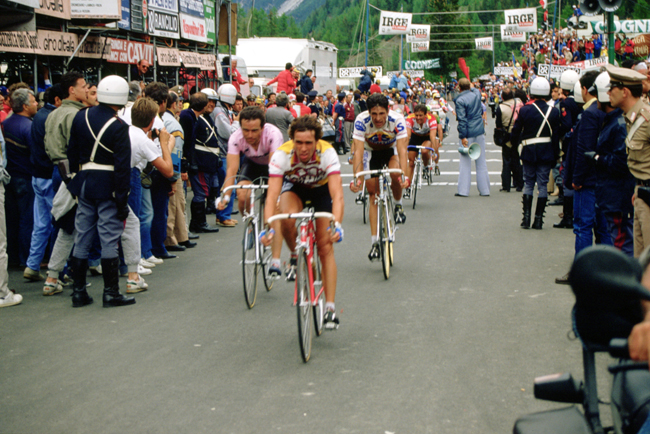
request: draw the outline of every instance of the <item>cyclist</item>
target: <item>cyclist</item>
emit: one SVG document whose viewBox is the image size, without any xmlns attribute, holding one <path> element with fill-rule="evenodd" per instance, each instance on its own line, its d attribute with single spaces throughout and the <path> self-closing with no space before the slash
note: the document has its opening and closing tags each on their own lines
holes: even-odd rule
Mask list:
<svg viewBox="0 0 650 434">
<path fill-rule="evenodd" d="M 242 169 L 238 185 L 247 185 L 261 177 L 268 178 L 269 174 L 269 162 L 273 154 L 283 144 L 283 137 L 281 131 L 275 126 L 265 122 L 265 115 L 263 109 L 253 106 L 248 106 L 241 111 L 239 117 L 241 128 L 232 134 L 228 142 L 227 171 L 222 190 L 234 184 L 240 165 L 240 155 Z M 277 237 L 272 246 L 272 258 L 269 268 L 269 275 L 276 279 L 281 276 L 280 259 L 282 243 L 282 237 Z M 250 190 L 241 189 L 237 191 L 239 213 L 243 216 L 245 211 L 250 208 Z M 230 200 L 230 194 L 226 193 L 219 202 L 218 206 L 219 210 L 225 209 Z"/>
<path fill-rule="evenodd" d="M 326 302 L 324 325 L 326 329 L 337 329 L 339 324 L 335 308 L 335 301 L 337 270 L 332 243 L 343 240 L 343 231 L 340 225 L 343 218 L 344 206 L 342 184 L 340 173 L 340 164 L 336 151 L 328 142 L 322 140 L 322 127 L 316 118 L 309 116 L 303 116 L 294 120 L 290 128 L 290 141 L 283 144 L 273 155 L 269 164 L 269 180 L 264 217 L 266 221 L 276 213 L 276 202 L 280 197 L 280 213 L 297 213 L 302 211 L 305 206 L 312 206 L 316 211 L 331 212 L 335 217 L 335 231 L 329 231 L 329 221 L 325 219 L 316 219 L 316 242 L 321 263 Z M 294 271 L 297 263 L 295 252 L 297 232 L 294 218 L 281 221 L 282 234 L 292 254 L 291 267 Z M 274 240 L 273 231 L 263 231 L 261 235 L 262 244 L 268 245 Z"/>
<path fill-rule="evenodd" d="M 388 109 L 388 101 L 386 97 L 380 94 L 372 94 L 367 101 L 368 111 L 363 112 L 356 118 L 353 139 L 354 152 L 353 159 L 353 169 L 354 173 L 365 170 L 374 170 L 381 169 L 385 166 L 392 168 L 401 168 L 403 172 L 407 174 L 408 164 L 407 154 L 408 136 L 406 125 L 403 116 Z M 375 196 L 378 189 L 378 178 L 373 178 L 366 181 L 370 205 L 369 212 L 372 248 L 368 256 L 371 261 L 380 259 L 380 253 L 377 230 L 377 205 L 375 201 Z M 396 203 L 394 211 L 396 223 L 403 224 L 406 219 L 402 205 L 402 189 L 409 186 L 409 178 L 405 177 L 403 182 L 398 174 L 391 174 L 392 182 L 391 186 Z M 355 179 L 349 188 L 355 193 L 359 192 L 362 185 L 362 179 Z"/>
<path fill-rule="evenodd" d="M 436 114 L 429 114 L 426 105 L 419 104 L 414 107 L 414 113 L 410 115 L 406 118 L 407 133 L 410 146 L 423 146 L 435 149 L 433 159 L 435 162 L 435 173 L 440 174 L 438 165 L 439 157 L 438 150 L 442 140 L 442 128 L 439 122 Z M 413 179 L 413 173 L 418 151 L 417 149 L 408 149 L 409 169 L 409 173 L 410 179 Z M 431 161 L 430 152 L 427 148 L 422 151 L 422 157 L 426 170 L 431 170 Z M 411 191 L 411 186 L 405 190 L 405 197 L 410 197 Z"/>
</svg>

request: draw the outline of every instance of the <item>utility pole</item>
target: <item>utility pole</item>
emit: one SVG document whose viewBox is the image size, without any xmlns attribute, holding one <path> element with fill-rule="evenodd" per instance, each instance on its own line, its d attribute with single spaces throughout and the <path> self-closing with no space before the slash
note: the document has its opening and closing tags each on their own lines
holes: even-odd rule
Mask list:
<svg viewBox="0 0 650 434">
<path fill-rule="evenodd" d="M 397 69 L 397 70 L 402 71 L 403 57 L 403 35 L 400 35 L 400 49 L 399 54 L 400 52 L 399 59 L 399 65 Z M 403 12 L 403 6 L 400 7 L 400 12 Z"/>
<path fill-rule="evenodd" d="M 368 64 L 368 52 L 369 30 L 369 14 L 370 6 L 369 1 L 371 0 L 366 0 L 366 25 L 365 46 L 365 66 L 367 70 Z"/>
<path fill-rule="evenodd" d="M 608 53 L 608 63 L 614 65 L 615 63 L 615 45 L 614 28 L 615 30 L 614 23 L 614 12 L 606 12 L 607 26 L 607 31 Z"/>
</svg>

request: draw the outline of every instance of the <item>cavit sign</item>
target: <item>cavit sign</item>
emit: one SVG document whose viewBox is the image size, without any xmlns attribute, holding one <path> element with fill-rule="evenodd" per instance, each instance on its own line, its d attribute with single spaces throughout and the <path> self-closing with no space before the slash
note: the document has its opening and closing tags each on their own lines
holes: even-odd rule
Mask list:
<svg viewBox="0 0 650 434">
<path fill-rule="evenodd" d="M 505 18 L 505 28 L 507 31 L 518 32 L 537 32 L 537 13 L 536 8 L 525 8 L 523 9 L 504 10 Z"/>
<path fill-rule="evenodd" d="M 401 13 L 386 11 L 381 11 L 380 17 L 379 30 L 379 35 L 395 35 L 408 34 L 411 26 L 412 18 L 412 14 L 406 13 Z"/>
<path fill-rule="evenodd" d="M 107 62 L 127 64 L 136 64 L 141 59 L 146 59 L 151 64 L 153 64 L 153 44 L 149 44 L 141 43 L 119 39 L 110 39 L 110 53 Z"/>
</svg>

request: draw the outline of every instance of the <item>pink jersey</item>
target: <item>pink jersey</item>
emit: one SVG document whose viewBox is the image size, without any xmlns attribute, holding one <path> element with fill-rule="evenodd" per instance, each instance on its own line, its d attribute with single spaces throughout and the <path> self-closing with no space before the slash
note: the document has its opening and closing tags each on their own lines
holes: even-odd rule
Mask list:
<svg viewBox="0 0 650 434">
<path fill-rule="evenodd" d="M 251 161 L 260 165 L 268 165 L 270 160 L 270 154 L 276 151 L 284 142 L 281 131 L 273 125 L 265 123 L 257 150 L 247 143 L 243 135 L 241 128 L 231 135 L 228 144 L 228 154 L 243 155 Z"/>
</svg>

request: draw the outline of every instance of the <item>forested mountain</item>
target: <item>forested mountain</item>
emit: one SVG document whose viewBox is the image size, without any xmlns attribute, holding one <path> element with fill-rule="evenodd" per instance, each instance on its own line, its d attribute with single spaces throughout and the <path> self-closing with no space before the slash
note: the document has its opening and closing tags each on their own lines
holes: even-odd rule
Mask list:
<svg viewBox="0 0 650 434">
<path fill-rule="evenodd" d="M 441 68 L 427 71 L 431 78 L 457 71 L 458 57 L 464 57 L 473 76 L 489 72 L 492 67 L 492 51 L 474 51 L 474 38 L 494 35 L 495 45 L 494 57 L 496 62 L 512 59 L 512 52 L 519 58 L 520 43 L 500 42 L 500 24 L 504 23 L 503 12 L 483 12 L 477 13 L 471 11 L 500 11 L 507 9 L 537 6 L 538 0 L 371 0 L 370 21 L 369 64 L 380 64 L 387 70 L 398 69 L 400 37 L 378 36 L 380 12 L 376 9 L 409 12 L 416 14 L 432 12 L 455 11 L 467 11 L 462 14 L 445 14 L 413 15 L 414 24 L 432 24 L 430 52 L 410 54 L 410 59 L 440 59 Z M 334 43 L 339 50 L 338 60 L 339 66 L 350 66 L 363 65 L 365 60 L 365 0 L 302 0 L 301 6 L 291 13 L 301 12 L 305 8 L 309 13 L 303 21 L 297 20 L 292 16 L 276 16 L 276 4 L 284 4 L 283 0 L 256 0 L 256 9 L 261 2 L 272 6 L 268 11 L 255 10 L 251 21 L 249 34 L 260 36 L 278 36 L 307 37 Z M 650 18 L 650 0 L 626 0 L 616 14 L 623 18 Z M 557 15 L 556 24 L 562 15 L 562 25 L 572 13 L 572 5 L 578 0 L 562 2 L 562 13 Z M 247 35 L 243 21 L 251 19 L 249 11 L 241 11 L 239 27 L 241 38 Z M 553 22 L 555 3 L 549 2 L 549 22 Z M 410 45 L 404 41 L 404 59 L 409 58 Z M 245 9 L 253 0 L 243 0 L 242 5 Z M 542 8 L 538 12 L 538 23 L 542 22 Z"/>
</svg>

